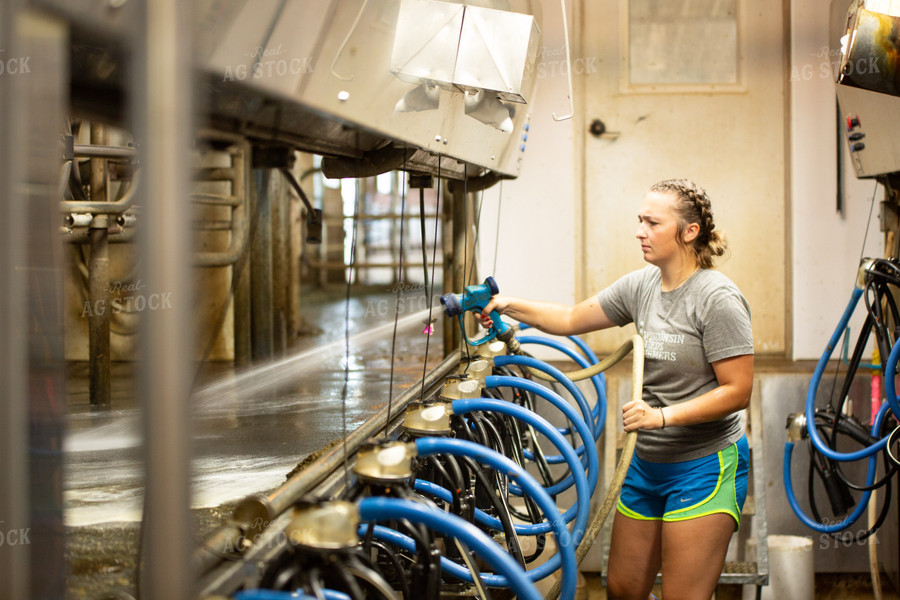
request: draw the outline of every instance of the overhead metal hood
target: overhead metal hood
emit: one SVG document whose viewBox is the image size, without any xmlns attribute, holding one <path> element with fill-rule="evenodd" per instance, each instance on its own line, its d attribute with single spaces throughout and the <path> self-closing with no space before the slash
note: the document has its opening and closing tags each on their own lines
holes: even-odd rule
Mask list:
<svg viewBox="0 0 900 600">
<path fill-rule="evenodd" d="M 332 157 L 325 165 L 336 176 L 348 176 L 356 170 L 402 168 L 456 178 L 479 176 L 515 177 L 519 172 L 530 99 L 534 94 L 541 21 L 540 0 L 355 0 L 195 0 L 195 37 L 198 110 L 208 126 Z M 129 6 L 111 12 L 108 3 L 35 0 L 36 4 L 64 14 L 73 25 L 73 109 L 117 120 L 123 113 L 123 79 L 129 70 Z"/>
</svg>

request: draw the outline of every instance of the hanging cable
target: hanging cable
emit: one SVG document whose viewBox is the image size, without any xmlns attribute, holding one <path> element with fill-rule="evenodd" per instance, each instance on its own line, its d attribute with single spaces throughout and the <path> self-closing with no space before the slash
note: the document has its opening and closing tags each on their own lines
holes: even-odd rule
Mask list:
<svg viewBox="0 0 900 600">
<path fill-rule="evenodd" d="M 347 441 L 347 412 L 346 407 L 349 379 L 350 357 L 350 309 L 351 291 L 354 271 L 356 252 L 359 209 L 361 188 L 359 179 L 357 177 L 355 184 L 354 207 L 352 221 L 351 248 L 349 269 L 346 270 L 347 276 L 345 307 L 345 354 L 344 377 L 341 396 L 342 433 L 343 445 L 343 464 L 345 484 L 349 489 L 350 484 Z"/>
<path fill-rule="evenodd" d="M 404 230 L 405 206 L 407 189 L 406 184 L 406 177 L 407 149 L 405 148 L 402 168 L 401 199 L 401 206 L 399 222 L 400 226 L 399 253 L 397 279 L 398 284 L 396 290 L 394 324 L 392 336 L 389 387 L 385 428 L 384 434 L 386 438 L 389 433 L 393 395 L 394 372 L 396 343 L 400 309 L 400 302 L 403 274 L 404 242 Z"/>
<path fill-rule="evenodd" d="M 425 191 L 424 187 L 419 187 L 419 206 L 420 228 L 420 234 L 422 254 L 423 278 L 423 284 L 427 299 L 429 277 L 428 270 L 427 247 L 427 237 L 425 217 Z"/>
<path fill-rule="evenodd" d="M 492 272 L 491 270 L 492 275 L 496 275 L 497 269 L 497 260 L 499 248 L 499 238 L 501 218 L 502 200 L 503 197 L 502 192 L 503 182 L 502 179 L 499 183 L 497 219 L 497 222 L 495 236 L 495 243 Z"/>
<path fill-rule="evenodd" d="M 469 245 L 468 246 L 469 214 L 468 197 L 467 186 L 468 180 L 464 172 L 463 187 L 463 202 L 464 208 L 463 212 L 464 216 L 463 220 L 464 240 L 462 274 L 462 282 L 454 282 L 457 288 L 463 290 L 463 295 L 468 282 L 467 275 L 468 274 L 467 265 Z M 471 358 L 469 346 L 465 341 L 464 336 L 460 336 L 460 351 L 465 354 L 467 361 Z M 454 255 L 454 262 L 458 260 Z"/>
<path fill-rule="evenodd" d="M 480 220 L 482 212 L 484 197 L 484 190 L 480 190 L 479 199 L 477 211 L 475 211 L 475 236 L 473 242 L 473 257 L 470 270 L 466 279 L 466 281 L 472 281 L 475 277 L 475 268 L 478 262 L 477 257 L 478 244 L 480 237 Z"/>
<path fill-rule="evenodd" d="M 433 249 L 432 253 L 431 276 L 431 285 L 430 290 L 426 278 L 426 301 L 428 305 L 428 315 L 426 331 L 426 338 L 425 353 L 423 363 L 423 369 L 421 396 L 424 400 L 425 392 L 425 377 L 427 373 L 428 355 L 431 336 L 431 327 L 433 327 L 433 308 L 434 274 L 436 259 L 436 253 L 438 241 L 438 228 L 440 221 L 440 203 L 442 183 L 441 182 L 441 164 L 442 155 L 438 154 L 438 164 L 436 188 L 436 197 L 435 220 Z M 422 244 L 424 253 L 425 243 L 425 238 L 423 234 Z M 424 231 L 424 211 L 420 216 L 423 221 L 423 233 Z M 420 197 L 420 208 L 423 204 L 422 195 Z M 427 274 L 427 262 L 425 268 Z"/>
<path fill-rule="evenodd" d="M 867 240 L 873 212 L 875 200 L 877 193 L 879 182 L 876 180 L 870 205 L 870 209 L 866 225 L 863 242 L 861 248 L 861 250 L 859 262 L 862 263 L 864 257 L 865 251 L 865 247 Z"/>
</svg>

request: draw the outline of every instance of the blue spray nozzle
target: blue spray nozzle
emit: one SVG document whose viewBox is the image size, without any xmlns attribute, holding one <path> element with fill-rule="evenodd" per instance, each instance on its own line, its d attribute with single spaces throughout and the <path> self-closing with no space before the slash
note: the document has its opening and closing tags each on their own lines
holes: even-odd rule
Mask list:
<svg viewBox="0 0 900 600">
<path fill-rule="evenodd" d="M 499 292 L 499 288 L 495 280 L 492 276 L 488 276 L 485 280 L 483 285 L 488 287 L 490 292 L 491 296 L 495 295 Z"/>
<path fill-rule="evenodd" d="M 456 294 L 449 293 L 441 296 L 440 300 L 444 308 L 445 314 L 449 317 L 454 317 L 459 315 L 463 312 L 461 302 Z"/>
<path fill-rule="evenodd" d="M 459 325 L 466 342 L 473 346 L 480 345 L 492 340 L 498 336 L 505 337 L 511 329 L 501 318 L 497 311 L 491 311 L 490 316 L 493 323 L 491 328 L 481 337 L 475 340 L 470 340 L 466 334 L 463 319 L 464 312 L 476 312 L 481 314 L 490 301 L 491 297 L 499 292 L 499 288 L 494 278 L 489 275 L 482 284 L 466 286 L 462 295 L 450 293 L 442 295 L 440 299 L 447 317 L 458 317 Z"/>
</svg>

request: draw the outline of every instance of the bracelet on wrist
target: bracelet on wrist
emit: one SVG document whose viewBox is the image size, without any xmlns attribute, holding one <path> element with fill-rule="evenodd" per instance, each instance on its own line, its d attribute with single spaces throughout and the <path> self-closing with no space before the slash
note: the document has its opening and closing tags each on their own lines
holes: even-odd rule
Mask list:
<svg viewBox="0 0 900 600">
<path fill-rule="evenodd" d="M 663 409 L 663 407 L 658 407 L 662 422 L 661 429 L 664 429 L 666 426 L 666 418 Z"/>
</svg>

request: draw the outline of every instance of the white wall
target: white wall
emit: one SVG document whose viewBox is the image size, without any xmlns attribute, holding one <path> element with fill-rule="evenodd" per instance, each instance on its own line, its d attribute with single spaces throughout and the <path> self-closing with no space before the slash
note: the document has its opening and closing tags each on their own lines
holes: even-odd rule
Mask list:
<svg viewBox="0 0 900 600">
<path fill-rule="evenodd" d="M 831 62 L 840 58 L 828 56 L 830 0 L 792 0 L 792 33 L 790 86 L 792 119 L 791 128 L 792 214 L 791 240 L 793 251 L 793 329 L 793 359 L 819 359 L 847 303 L 855 280 L 875 184 L 873 180 L 858 180 L 850 167 L 846 141 L 840 144 L 845 166 L 844 215 L 836 211 L 836 154 L 837 149 L 835 95 Z M 877 216 L 882 190 L 879 189 L 865 250 L 865 256 L 883 256 L 883 238 Z M 852 331 L 857 332 L 863 315 L 857 314 L 851 324 Z"/>
</svg>

